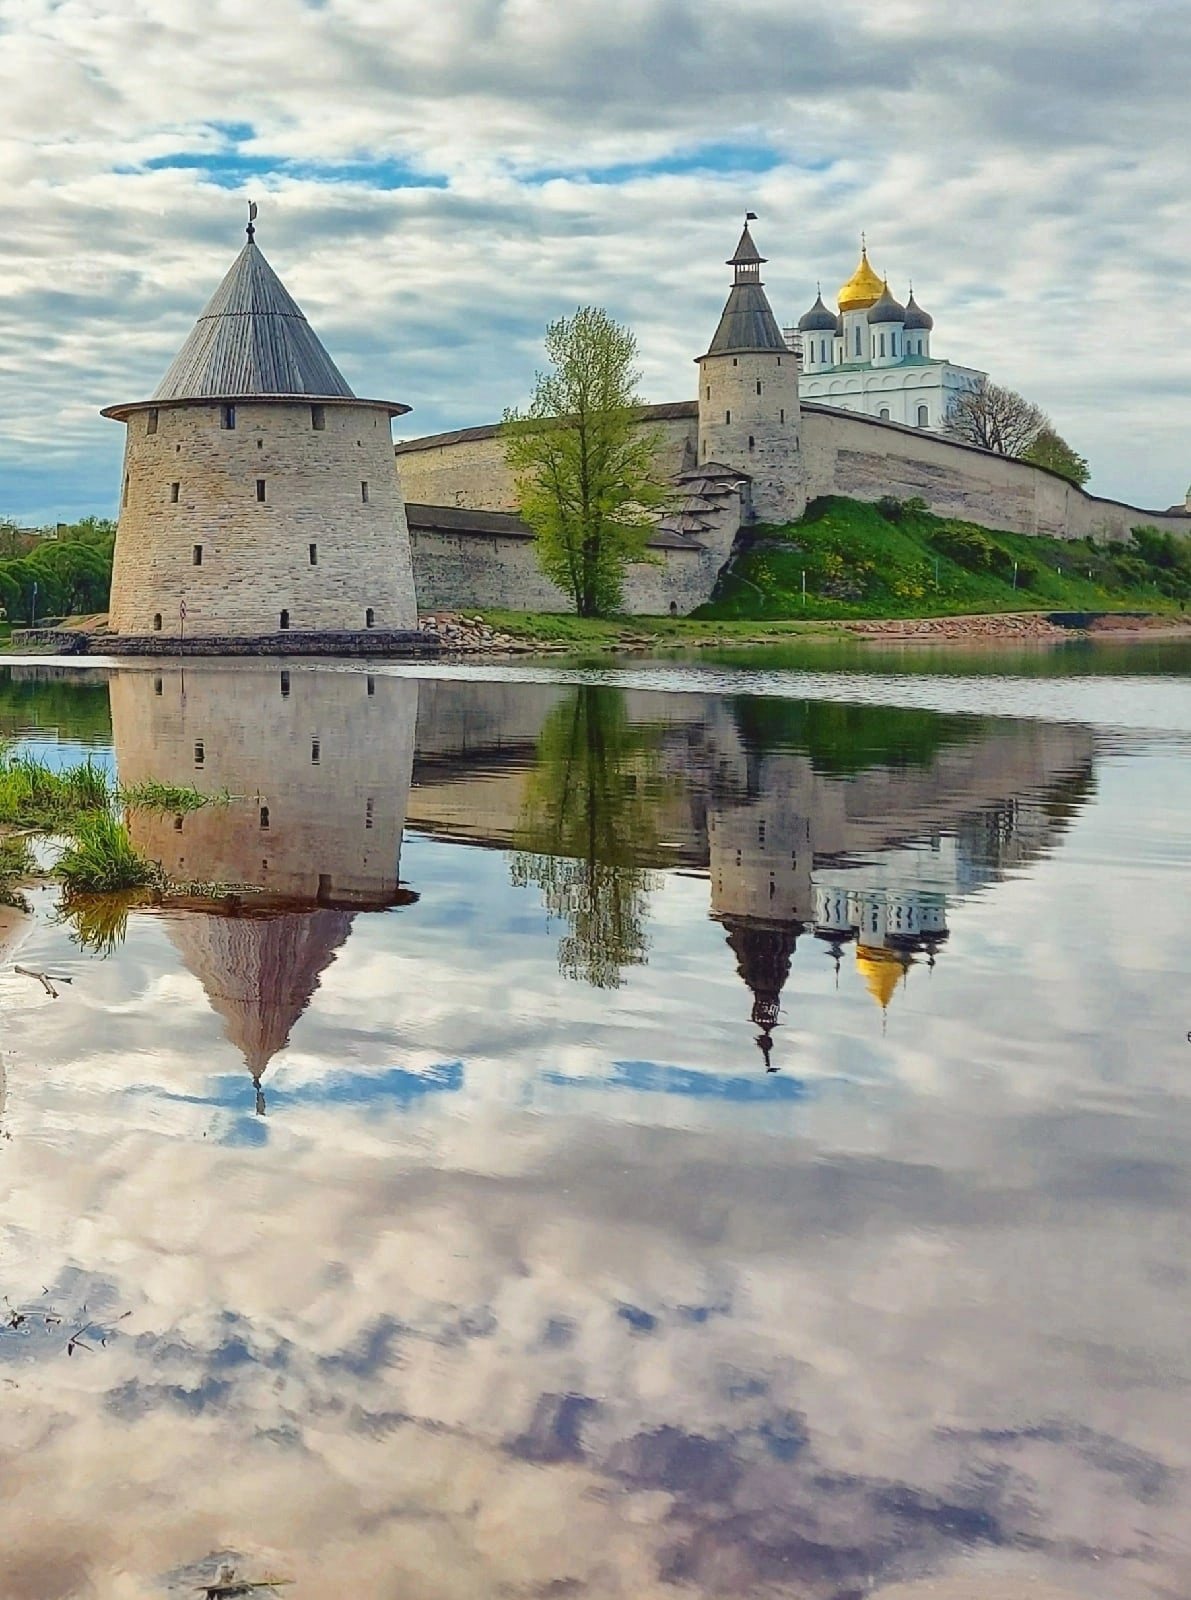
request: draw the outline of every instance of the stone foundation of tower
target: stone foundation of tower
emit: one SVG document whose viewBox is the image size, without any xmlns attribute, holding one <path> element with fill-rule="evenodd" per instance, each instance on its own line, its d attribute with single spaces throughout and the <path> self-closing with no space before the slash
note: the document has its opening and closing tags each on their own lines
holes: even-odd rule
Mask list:
<svg viewBox="0 0 1191 1600">
<path fill-rule="evenodd" d="M 278 630 L 398 630 L 416 628 L 416 604 L 405 511 L 395 470 L 388 409 L 358 401 L 312 403 L 262 399 L 235 403 L 192 402 L 129 407 L 110 615 L 115 634 L 177 636 L 182 630 L 183 604 L 186 636 L 277 634 Z"/>
</svg>

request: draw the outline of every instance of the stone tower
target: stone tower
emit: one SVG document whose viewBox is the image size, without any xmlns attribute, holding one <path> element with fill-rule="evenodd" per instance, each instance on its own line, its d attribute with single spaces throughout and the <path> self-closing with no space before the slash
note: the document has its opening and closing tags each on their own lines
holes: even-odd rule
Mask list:
<svg viewBox="0 0 1191 1600">
<path fill-rule="evenodd" d="M 801 449 L 797 356 L 786 345 L 759 278 L 763 261 L 751 237 L 747 218 L 737 249 L 728 264 L 734 268 L 734 282 L 708 352 L 699 359 L 699 464 L 722 463 L 749 475 L 751 482 L 750 514 L 754 520 L 781 524 L 799 517 L 807 505 L 806 481 Z"/>
<path fill-rule="evenodd" d="M 417 624 L 408 527 L 393 458 L 391 418 L 409 411 L 405 404 L 357 398 L 255 243 L 251 220 L 246 243 L 150 400 L 108 407 L 102 415 L 127 423 L 127 432 L 110 610 L 111 629 L 119 635 L 268 636 L 286 631 L 409 630 Z"/>
</svg>

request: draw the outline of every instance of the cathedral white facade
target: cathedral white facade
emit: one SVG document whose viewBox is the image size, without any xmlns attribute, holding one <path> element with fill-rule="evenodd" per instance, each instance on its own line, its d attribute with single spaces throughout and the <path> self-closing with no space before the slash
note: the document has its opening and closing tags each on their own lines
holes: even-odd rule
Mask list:
<svg viewBox="0 0 1191 1600">
<path fill-rule="evenodd" d="M 783 330 L 787 345 L 798 353 L 801 363 L 799 390 L 801 399 L 913 427 L 940 431 L 954 396 L 976 385 L 987 374 L 931 356 L 932 318 L 916 303 L 912 288 L 905 306 L 898 302 L 869 262 L 865 246 L 855 273 L 839 291 L 837 315 L 824 304 L 821 293 L 795 327 Z"/>
</svg>

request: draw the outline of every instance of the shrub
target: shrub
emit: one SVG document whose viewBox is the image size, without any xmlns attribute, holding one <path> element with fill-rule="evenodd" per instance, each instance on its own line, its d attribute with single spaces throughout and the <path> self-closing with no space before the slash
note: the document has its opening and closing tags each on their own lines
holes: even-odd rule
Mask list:
<svg viewBox="0 0 1191 1600">
<path fill-rule="evenodd" d="M 987 571 L 992 568 L 994 547 L 992 541 L 974 528 L 954 523 L 945 523 L 932 533 L 930 537 L 932 546 L 941 554 L 967 570 L 976 572 Z"/>
<path fill-rule="evenodd" d="M 891 495 L 886 495 L 879 498 L 875 503 L 876 509 L 881 516 L 890 522 L 896 524 L 902 521 L 905 509 L 902 501 Z"/>
</svg>

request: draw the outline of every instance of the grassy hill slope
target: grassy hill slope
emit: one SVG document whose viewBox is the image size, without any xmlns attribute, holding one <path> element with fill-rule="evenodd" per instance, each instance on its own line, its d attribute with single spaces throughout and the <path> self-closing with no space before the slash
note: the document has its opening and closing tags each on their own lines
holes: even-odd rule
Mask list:
<svg viewBox="0 0 1191 1600">
<path fill-rule="evenodd" d="M 998 532 L 929 513 L 921 502 L 886 499 L 875 505 L 835 496 L 814 500 L 801 521 L 784 527 L 761 527 L 721 579 L 713 599 L 694 614 L 699 618 L 736 619 L 895 617 L 1024 610 L 1176 610 L 1191 594 L 1191 539 L 1141 528 L 1127 544 L 1103 545 Z"/>
</svg>

